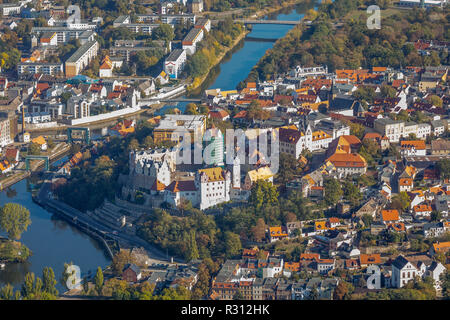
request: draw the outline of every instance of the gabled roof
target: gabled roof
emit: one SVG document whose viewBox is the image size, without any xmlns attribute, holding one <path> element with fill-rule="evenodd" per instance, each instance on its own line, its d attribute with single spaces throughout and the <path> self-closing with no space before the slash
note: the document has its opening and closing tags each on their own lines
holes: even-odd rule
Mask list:
<svg viewBox="0 0 450 320">
<path fill-rule="evenodd" d="M 279 130 L 279 141 L 282 142 L 293 144 L 296 144 L 303 135 L 303 133 L 298 130 L 281 128 Z"/>
<path fill-rule="evenodd" d="M 362 265 L 377 264 L 381 264 L 381 258 L 380 254 L 360 254 L 360 264 Z"/>
<path fill-rule="evenodd" d="M 408 262 L 409 262 L 404 256 L 400 255 L 393 261 L 392 266 L 394 266 L 398 269 L 403 269 Z"/>
<path fill-rule="evenodd" d="M 134 264 L 126 264 L 124 267 L 123 271 L 128 270 L 126 269 L 131 269 L 132 271 L 136 273 L 136 275 L 137 275 L 141 273 L 141 269 L 137 266 Z"/>
<path fill-rule="evenodd" d="M 216 167 L 212 168 L 202 169 L 198 170 L 198 172 L 200 175 L 205 173 L 208 178 L 208 182 L 224 181 L 225 179 L 225 174 L 224 170 L 220 167 Z"/>
<path fill-rule="evenodd" d="M 188 181 L 174 181 L 168 186 L 164 189 L 175 193 L 177 192 L 188 191 L 197 191 L 194 181 L 190 180 Z"/>
<path fill-rule="evenodd" d="M 399 214 L 398 210 L 382 210 L 381 214 L 382 216 L 382 220 L 386 222 L 393 221 L 398 221 L 399 219 Z"/>
<path fill-rule="evenodd" d="M 405 149 L 409 149 L 414 148 L 417 150 L 425 150 L 426 148 L 425 141 L 421 140 L 405 140 L 400 142 L 402 148 Z"/>
</svg>

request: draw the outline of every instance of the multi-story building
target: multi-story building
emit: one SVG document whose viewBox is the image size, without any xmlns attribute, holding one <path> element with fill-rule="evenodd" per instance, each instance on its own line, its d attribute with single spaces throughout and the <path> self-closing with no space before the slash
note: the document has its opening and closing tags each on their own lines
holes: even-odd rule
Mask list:
<svg viewBox="0 0 450 320">
<path fill-rule="evenodd" d="M 201 18 L 200 20 L 199 18 L 195 24 L 194 28 L 204 29 L 202 30 L 205 32 L 210 32 L 211 28 L 211 20 L 206 18 Z"/>
<path fill-rule="evenodd" d="M 431 135 L 431 125 L 427 123 L 421 123 L 417 125 L 417 132 L 416 134 L 417 138 L 421 139 L 425 139 L 427 136 Z"/>
<path fill-rule="evenodd" d="M 34 62 L 26 62 L 22 63 L 19 63 L 17 66 L 18 77 L 27 74 L 36 74 L 40 73 L 42 74 L 53 75 L 62 74 L 63 72 L 63 65 L 60 63 L 35 62 Z"/>
<path fill-rule="evenodd" d="M 79 74 L 84 68 L 88 66 L 91 61 L 98 55 L 99 45 L 97 41 L 89 41 L 77 49 L 73 55 L 66 60 L 65 65 L 65 71 L 66 77 L 73 77 Z"/>
<path fill-rule="evenodd" d="M 193 55 L 196 51 L 196 47 L 198 42 L 199 42 L 203 39 L 204 35 L 203 29 L 201 28 L 194 28 L 190 30 L 190 31 L 183 40 L 182 43 L 182 48 L 187 51 L 185 52 L 189 55 Z"/>
<path fill-rule="evenodd" d="M 0 146 L 3 147 L 13 142 L 11 138 L 11 134 L 10 119 L 7 117 L 0 117 Z"/>
<path fill-rule="evenodd" d="M 80 28 L 76 28 L 64 26 L 35 27 L 33 27 L 31 31 L 32 37 L 32 45 L 37 45 L 37 38 L 47 33 L 56 33 L 56 39 L 57 45 L 66 43 L 73 39 L 80 39 L 80 43 L 83 37 L 88 37 L 91 41 L 95 33 L 88 32 L 96 29 L 96 25 L 85 24 Z"/>
<path fill-rule="evenodd" d="M 206 209 L 224 202 L 230 201 L 231 177 L 231 173 L 222 169 L 221 167 L 213 167 L 215 168 L 202 169 L 197 172 L 195 181 L 197 187 L 199 191 L 199 205 L 201 211 Z"/>
<path fill-rule="evenodd" d="M 165 141 L 173 141 L 179 139 L 180 141 L 183 137 L 178 135 L 183 133 L 184 132 L 189 132 L 189 133 L 193 142 L 196 135 L 201 139 L 206 129 L 206 116 L 202 115 L 166 115 L 164 119 L 161 120 L 159 124 L 154 130 L 154 139 L 155 143 L 159 143 Z M 174 135 L 177 134 L 176 138 Z"/>
<path fill-rule="evenodd" d="M 390 281 L 390 286 L 396 288 L 401 288 L 405 286 L 408 282 L 413 281 L 417 277 L 421 278 L 430 277 L 435 281 L 435 288 L 438 289 L 440 288 L 440 277 L 447 269 L 439 262 L 433 261 L 427 264 L 422 261 L 416 261 L 405 257 L 400 255 L 393 261 L 392 266 L 392 275 Z"/>
<path fill-rule="evenodd" d="M 393 120 L 389 118 L 383 118 L 381 119 L 376 119 L 374 122 L 374 129 L 383 136 L 389 137 L 388 138 L 390 142 L 398 142 L 404 135 L 405 122 L 398 120 Z"/>
<path fill-rule="evenodd" d="M 186 54 L 186 50 L 182 49 L 174 49 L 166 59 L 164 65 L 164 71 L 172 78 L 177 79 L 184 67 L 187 59 Z"/>
<path fill-rule="evenodd" d="M 423 140 L 404 140 L 400 142 L 401 150 L 401 152 L 403 156 L 425 156 L 426 154 L 426 148 L 425 141 Z"/>
<path fill-rule="evenodd" d="M 0 9 L 3 16 L 8 16 L 13 15 L 20 14 L 20 13 L 22 9 L 22 4 L 20 3 L 14 4 L 16 3 L 3 3 L 1 4 L 0 5 Z"/>
<path fill-rule="evenodd" d="M 84 118 L 90 116 L 90 108 L 93 101 L 82 94 L 81 96 L 74 96 L 70 98 L 67 102 L 67 112 L 72 115 L 74 119 Z"/>
<path fill-rule="evenodd" d="M 203 6 L 203 0 L 191 0 L 189 4 L 190 10 L 191 12 L 195 14 L 195 13 L 199 13 L 203 12 L 204 7 Z"/>
<path fill-rule="evenodd" d="M 349 175 L 361 175 L 366 173 L 367 169 L 367 163 L 365 159 L 360 155 L 356 153 L 335 153 L 330 157 L 326 160 L 333 164 L 336 169 L 336 171 L 341 177 L 345 177 Z"/>
<path fill-rule="evenodd" d="M 144 40 L 116 40 L 113 47 L 110 48 L 110 52 L 111 56 L 116 56 L 124 58 L 129 63 L 131 55 L 137 53 L 141 51 L 146 51 L 155 49 L 162 50 L 165 54 L 169 52 L 167 48 L 164 41 L 160 41 L 156 40 L 152 41 L 152 46 L 147 46 Z"/>
</svg>

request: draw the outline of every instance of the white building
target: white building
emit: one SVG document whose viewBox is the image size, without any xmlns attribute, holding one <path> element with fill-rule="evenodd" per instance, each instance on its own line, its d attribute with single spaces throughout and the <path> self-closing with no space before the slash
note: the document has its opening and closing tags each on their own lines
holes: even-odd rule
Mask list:
<svg viewBox="0 0 450 320">
<path fill-rule="evenodd" d="M 22 6 L 21 4 L 7 3 L 2 3 L 4 4 L 0 4 L 0 9 L 2 13 L 3 16 L 7 16 L 11 15 L 20 14 Z"/>
<path fill-rule="evenodd" d="M 50 75 L 55 75 L 63 72 L 63 68 L 61 63 L 56 63 L 34 62 L 25 62 L 23 63 L 19 63 L 17 66 L 17 71 L 19 76 L 26 74 L 34 74 L 38 73 Z"/>
<path fill-rule="evenodd" d="M 196 51 L 196 47 L 198 42 L 199 42 L 203 39 L 204 35 L 203 29 L 199 28 L 194 28 L 190 30 L 190 31 L 183 40 L 182 43 L 182 48 L 187 51 L 185 52 L 189 55 L 193 55 Z"/>
<path fill-rule="evenodd" d="M 425 139 L 427 136 L 431 135 L 431 125 L 427 123 L 421 123 L 417 125 L 417 132 L 416 134 L 417 138 L 421 139 Z"/>
<path fill-rule="evenodd" d="M 8 118 L 0 118 L 0 147 L 3 147 L 12 143 L 10 127 L 10 119 Z"/>
<path fill-rule="evenodd" d="M 230 201 L 231 177 L 231 173 L 228 171 L 226 171 L 219 167 L 213 167 L 215 168 L 202 169 L 197 171 L 195 181 L 196 186 L 199 191 L 199 205 L 201 211 L 206 209 L 224 202 Z"/>
<path fill-rule="evenodd" d="M 76 50 L 74 54 L 66 60 L 65 65 L 65 71 L 66 77 L 73 77 L 79 74 L 83 69 L 87 67 L 92 60 L 97 56 L 99 48 L 99 43 L 96 41 L 89 41 L 84 44 Z"/>
<path fill-rule="evenodd" d="M 428 267 L 423 261 L 414 262 L 410 261 L 406 258 L 401 255 L 396 258 L 392 264 L 392 275 L 390 283 L 390 286 L 396 288 L 401 288 L 405 286 L 408 282 L 413 280 L 417 277 L 421 278 L 428 277 L 432 277 L 435 282 L 435 288 L 440 290 L 440 283 L 439 279 L 441 274 L 446 271 L 445 267 L 439 262 L 433 261 Z"/>
<path fill-rule="evenodd" d="M 402 121 L 396 121 L 389 118 L 384 118 L 380 119 L 376 119 L 374 122 L 374 129 L 383 136 L 389 137 L 388 138 L 391 143 L 392 142 L 398 142 L 404 135 L 404 131 L 405 123 Z"/>
<path fill-rule="evenodd" d="M 168 57 L 166 58 L 164 66 L 164 70 L 169 76 L 170 77 L 176 79 L 178 78 L 185 65 L 187 59 L 185 50 L 177 49 L 172 51 Z"/>
</svg>

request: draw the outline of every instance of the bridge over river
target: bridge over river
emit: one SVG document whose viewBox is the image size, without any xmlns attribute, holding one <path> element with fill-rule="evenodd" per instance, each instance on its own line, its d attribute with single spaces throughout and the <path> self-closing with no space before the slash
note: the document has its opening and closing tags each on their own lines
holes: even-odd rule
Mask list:
<svg viewBox="0 0 450 320">
<path fill-rule="evenodd" d="M 302 20 L 291 21 L 275 20 L 269 20 L 257 19 L 259 20 L 253 19 L 238 19 L 234 21 L 236 22 L 240 22 L 244 24 L 264 24 L 283 25 L 296 25 L 302 23 Z"/>
</svg>

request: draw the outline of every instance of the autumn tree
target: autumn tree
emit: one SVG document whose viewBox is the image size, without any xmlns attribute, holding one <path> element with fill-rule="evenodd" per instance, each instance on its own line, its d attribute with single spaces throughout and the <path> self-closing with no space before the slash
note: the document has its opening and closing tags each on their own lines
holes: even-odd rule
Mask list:
<svg viewBox="0 0 450 320">
<path fill-rule="evenodd" d="M 256 224 L 251 230 L 253 238 L 256 242 L 261 242 L 265 237 L 266 229 L 266 225 L 263 218 L 259 218 L 256 223 Z"/>
<path fill-rule="evenodd" d="M 19 204 L 13 203 L 6 203 L 0 210 L 0 228 L 7 233 L 9 238 L 17 240 L 20 239 L 22 233 L 26 231 L 28 227 L 31 223 L 30 214 L 29 210 Z"/>
</svg>

